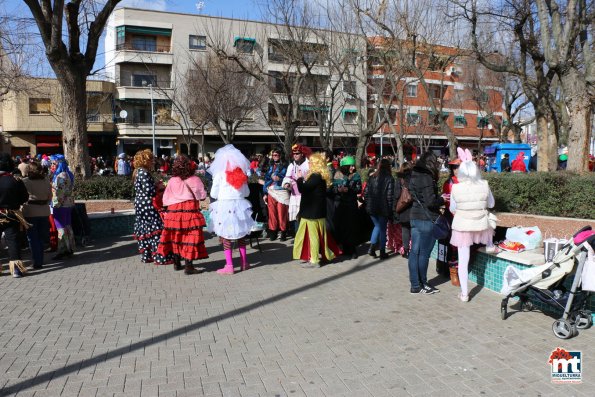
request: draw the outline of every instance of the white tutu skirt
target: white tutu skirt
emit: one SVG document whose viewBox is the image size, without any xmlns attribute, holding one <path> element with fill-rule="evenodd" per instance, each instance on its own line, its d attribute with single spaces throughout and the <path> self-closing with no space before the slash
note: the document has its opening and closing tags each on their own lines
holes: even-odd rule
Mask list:
<svg viewBox="0 0 595 397">
<path fill-rule="evenodd" d="M 489 246 L 493 245 L 493 241 L 494 229 L 487 229 L 482 231 L 462 231 L 452 230 L 452 236 L 451 234 L 450 244 L 457 247 L 461 247 L 470 246 L 474 244 L 483 244 Z"/>
<path fill-rule="evenodd" d="M 209 221 L 207 225 L 207 231 L 214 233 L 218 236 L 231 240 L 235 240 L 247 236 L 256 222 L 251 217 L 252 211 L 250 202 L 245 199 L 234 199 L 232 200 L 218 200 L 210 204 L 210 214 Z"/>
</svg>

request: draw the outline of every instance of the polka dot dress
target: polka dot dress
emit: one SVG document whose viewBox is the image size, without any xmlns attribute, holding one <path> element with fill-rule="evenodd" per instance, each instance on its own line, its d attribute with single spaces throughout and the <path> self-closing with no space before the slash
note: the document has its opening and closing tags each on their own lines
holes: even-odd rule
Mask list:
<svg viewBox="0 0 595 397">
<path fill-rule="evenodd" d="M 155 184 L 151 175 L 143 168 L 138 168 L 135 183 L 134 181 L 135 197 L 134 203 L 136 215 L 134 229 L 134 238 L 138 241 L 139 251 L 143 263 L 167 264 L 169 260 L 161 255 L 157 254 L 158 247 L 163 227 L 163 222 L 158 212 L 153 205 L 153 199 L 156 194 Z"/>
</svg>

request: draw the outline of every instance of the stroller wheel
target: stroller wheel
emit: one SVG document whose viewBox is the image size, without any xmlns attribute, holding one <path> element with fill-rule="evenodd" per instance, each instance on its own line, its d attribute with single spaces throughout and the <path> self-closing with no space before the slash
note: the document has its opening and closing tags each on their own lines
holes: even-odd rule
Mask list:
<svg viewBox="0 0 595 397">
<path fill-rule="evenodd" d="M 593 325 L 592 318 L 591 314 L 581 311 L 575 313 L 572 317 L 574 323 L 577 329 L 587 329 L 591 327 Z"/>
<path fill-rule="evenodd" d="M 568 339 L 578 334 L 575 324 L 563 319 L 560 319 L 553 322 L 552 329 L 555 336 L 561 339 Z"/>
</svg>

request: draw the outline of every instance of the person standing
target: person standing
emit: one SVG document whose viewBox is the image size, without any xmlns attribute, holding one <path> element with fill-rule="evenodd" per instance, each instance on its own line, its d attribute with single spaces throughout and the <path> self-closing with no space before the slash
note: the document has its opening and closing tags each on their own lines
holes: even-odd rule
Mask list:
<svg viewBox="0 0 595 397">
<path fill-rule="evenodd" d="M 12 173 L 15 169 L 15 165 L 10 155 L 3 152 L 0 156 L 0 235 L 4 233 L 6 245 L 7 244 L 9 265 L 10 271 L 15 278 L 20 278 L 26 273 L 26 269 L 21 259 L 20 241 L 19 234 L 20 229 L 26 227 L 26 223 L 19 209 L 23 203 L 27 201 L 29 196 L 26 188 L 23 182 L 15 178 Z"/>
<path fill-rule="evenodd" d="M 452 235 L 450 243 L 458 248 L 458 274 L 461 286 L 459 297 L 461 301 L 465 302 L 469 301 L 468 284 L 468 267 L 470 256 L 470 246 L 474 244 L 485 244 L 489 249 L 493 249 L 493 237 L 494 231 L 489 225 L 487 208 L 493 208 L 495 201 L 487 181 L 482 179 L 481 174 L 468 149 L 464 151 L 458 147 L 459 157 L 462 161 L 459 167 L 458 176 L 459 183 L 452 186 L 449 209 L 454 215 L 452 226 Z"/>
<path fill-rule="evenodd" d="M 523 173 L 527 172 L 527 169 L 525 164 L 524 157 L 525 153 L 523 152 L 519 152 L 516 157 L 513 161 L 511 165 L 511 171 L 514 172 L 523 172 Z"/>
<path fill-rule="evenodd" d="M 247 158 L 236 148 L 231 143 L 215 152 L 215 158 L 209 171 L 213 176 L 213 184 L 210 195 L 215 201 L 211 203 L 208 230 L 219 236 L 221 244 L 223 245 L 226 263 L 222 269 L 217 270 L 217 274 L 230 275 L 234 273 L 232 244 L 237 243 L 240 255 L 242 272 L 250 268 L 247 258 L 246 243 L 246 236 L 250 233 L 255 222 L 252 218 L 252 210 L 250 202 L 246 198 L 250 193 L 247 174 L 250 170 L 250 164 Z"/>
<path fill-rule="evenodd" d="M 297 216 L 300 207 L 301 195 L 297 187 L 297 176 L 298 170 L 302 175 L 306 175 L 309 169 L 309 163 L 307 158 L 311 153 L 309 148 L 298 144 L 292 145 L 292 152 L 293 160 L 289 165 L 283 181 L 283 187 L 290 192 L 288 212 L 288 221 L 292 223 L 294 232 L 297 231 Z"/>
<path fill-rule="evenodd" d="M 117 164 L 117 175 L 123 176 L 127 176 L 131 174 L 131 168 L 129 162 L 127 161 L 127 157 L 125 153 L 121 153 L 118 157 Z"/>
<path fill-rule="evenodd" d="M 375 248 L 379 247 L 379 258 L 384 259 L 388 258 L 386 251 L 387 223 L 389 219 L 392 219 L 394 204 L 394 178 L 392 178 L 390 161 L 387 159 L 381 159 L 378 168 L 370 177 L 366 186 L 364 193 L 367 211 L 375 225 L 370 238 L 370 246 L 368 254 L 376 259 L 376 255 Z"/>
<path fill-rule="evenodd" d="M 398 212 L 396 210 L 396 205 L 395 208 L 394 221 L 399 223 L 401 228 L 402 242 L 402 246 L 400 250 L 401 255 L 408 259 L 411 245 L 411 226 L 410 222 L 411 204 Z M 404 162 L 401 166 L 397 174 L 398 178 L 395 182 L 395 203 L 397 203 L 404 189 L 409 189 L 410 180 L 413 166 L 410 162 Z"/>
<path fill-rule="evenodd" d="M 200 200 L 206 199 L 207 194 L 201 179 L 195 175 L 196 165 L 185 155 L 180 155 L 175 159 L 172 169 L 172 177 L 167 184 L 163 196 L 163 205 L 167 207 L 163 219 L 163 231 L 159 242 L 158 253 L 164 257 L 172 256 L 174 263 L 174 270 L 182 270 L 181 260 L 184 259 L 184 274 L 189 275 L 197 273 L 193 265 L 194 260 L 208 258 L 202 228 L 206 226 L 206 222 L 200 208 Z"/>
<path fill-rule="evenodd" d="M 409 275 L 411 287 L 410 291 L 413 295 L 418 293 L 427 294 L 433 294 L 440 291 L 436 288 L 427 283 L 427 272 L 430 255 L 435 243 L 433 235 L 433 221 L 439 216 L 440 207 L 444 205 L 444 200 L 438 193 L 439 164 L 434 153 L 428 151 L 423 153 L 413 168 L 410 181 L 409 188 L 413 201 L 410 216 L 411 228 L 411 251 L 408 259 Z"/>
<path fill-rule="evenodd" d="M 509 172 L 511 171 L 510 158 L 509 154 L 505 152 L 504 156 L 501 161 L 500 166 L 501 172 Z"/>
<path fill-rule="evenodd" d="M 263 198 L 268 206 L 268 225 L 271 241 L 275 240 L 279 237 L 278 233 L 280 230 L 280 240 L 285 241 L 287 237 L 287 230 L 289 203 L 290 198 L 288 190 L 284 188 L 282 183 L 287 171 L 287 166 L 282 158 L 282 152 L 276 148 L 272 153 L 272 161 L 269 165 L 269 168 L 265 176 L 263 189 L 265 195 Z"/>
<path fill-rule="evenodd" d="M 154 158 L 153 153 L 148 149 L 137 151 L 134 157 L 135 169 L 133 176 L 135 194 L 134 201 L 135 215 L 134 234 L 134 238 L 138 243 L 139 252 L 141 256 L 141 262 L 146 263 L 154 263 L 157 265 L 164 265 L 171 262 L 171 258 L 166 258 L 158 253 L 158 247 L 163 227 L 162 219 L 157 209 L 154 205 L 154 199 L 157 194 L 156 185 L 151 173 L 154 169 Z"/>
<path fill-rule="evenodd" d="M 70 170 L 64 155 L 58 154 L 51 157 L 55 167 L 52 180 L 52 211 L 53 217 L 58 233 L 58 241 L 57 254 L 51 259 L 59 260 L 70 257 L 74 254 L 75 246 L 75 241 L 72 226 L 72 213 L 74 205 L 73 188 L 74 190 L 74 176 Z"/>
<path fill-rule="evenodd" d="M 23 216 L 31 226 L 27 229 L 27 236 L 33 262 L 33 269 L 41 269 L 44 264 L 44 242 L 49 236 L 49 223 L 50 209 L 49 205 L 52 198 L 52 187 L 44 169 L 39 162 L 30 162 L 28 169 L 28 175 L 23 180 L 29 194 L 28 201 L 22 207 Z"/>
<path fill-rule="evenodd" d="M 332 186 L 331 176 L 323 153 L 315 153 L 309 158 L 310 166 L 308 173 L 304 176 L 298 170 L 297 177 L 297 186 L 302 196 L 299 213 L 300 220 L 294 243 L 293 254 L 293 259 L 300 259 L 305 262 L 303 267 L 320 268 L 320 254 L 325 262 L 330 261 L 336 257 L 340 252 L 333 239 L 326 229 L 326 203 L 327 189 Z"/>
<path fill-rule="evenodd" d="M 360 175 L 356 171 L 354 156 L 346 156 L 341 159 L 339 170 L 334 174 L 332 190 L 335 204 L 333 218 L 332 222 L 335 229 L 335 237 L 342 246 L 342 253 L 349 256 L 353 259 L 358 258 L 357 246 L 360 242 L 360 229 L 358 213 L 358 196 L 362 190 L 362 183 Z"/>
</svg>

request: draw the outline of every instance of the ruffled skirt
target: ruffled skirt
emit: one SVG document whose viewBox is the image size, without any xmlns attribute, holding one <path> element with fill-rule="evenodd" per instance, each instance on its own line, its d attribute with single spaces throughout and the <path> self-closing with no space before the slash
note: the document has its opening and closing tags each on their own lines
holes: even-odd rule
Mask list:
<svg viewBox="0 0 595 397">
<path fill-rule="evenodd" d="M 250 202 L 245 199 L 233 199 L 231 200 L 220 200 L 210 203 L 210 212 L 209 223 L 207 227 L 208 231 L 214 233 L 218 236 L 230 240 L 235 240 L 247 236 L 256 222 L 251 218 L 252 210 Z"/>
<path fill-rule="evenodd" d="M 187 260 L 192 260 L 208 258 L 202 229 L 206 224 L 205 220 L 200 210 L 200 205 L 198 201 L 191 200 L 169 206 L 163 217 L 164 223 L 164 227 L 159 244 L 158 253 L 164 257 L 173 254 Z"/>
<path fill-rule="evenodd" d="M 456 247 L 466 247 L 470 246 L 474 244 L 482 244 L 490 246 L 493 245 L 493 241 L 494 229 L 487 229 L 482 231 L 460 231 L 452 230 L 452 236 L 451 234 L 450 244 Z"/>
</svg>

